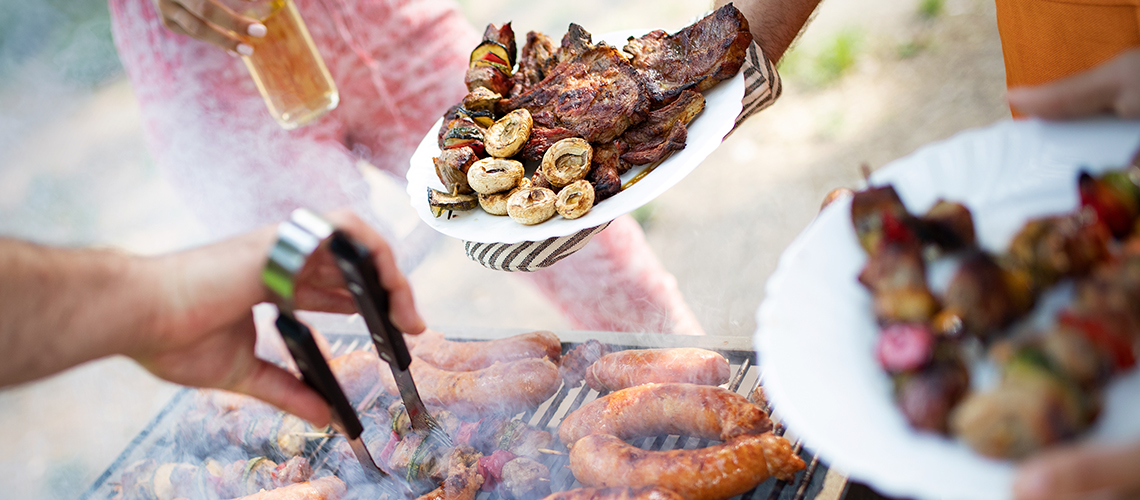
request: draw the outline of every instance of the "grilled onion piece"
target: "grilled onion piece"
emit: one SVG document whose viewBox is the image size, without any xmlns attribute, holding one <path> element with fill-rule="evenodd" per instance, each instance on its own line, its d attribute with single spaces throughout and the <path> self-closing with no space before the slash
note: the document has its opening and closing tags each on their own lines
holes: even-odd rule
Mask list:
<svg viewBox="0 0 1140 500">
<path fill-rule="evenodd" d="M 436 190 L 428 187 L 428 199 L 432 212 L 435 217 L 440 217 L 447 210 L 464 211 L 473 209 L 479 204 L 476 196 L 472 194 L 451 194 Z"/>
<path fill-rule="evenodd" d="M 496 121 L 490 127 L 485 135 L 484 141 L 487 153 L 492 156 L 502 158 L 508 158 L 515 155 L 526 144 L 530 137 L 533 124 L 532 118 L 528 110 L 520 108 L 509 113 L 502 118 Z"/>
<path fill-rule="evenodd" d="M 525 174 L 523 165 L 519 162 L 514 160 L 495 158 L 485 158 L 474 163 L 468 170 L 468 183 L 477 192 L 481 194 L 491 194 L 509 190 L 517 185 L 519 181 Z"/>
<path fill-rule="evenodd" d="M 590 169 L 592 157 L 592 148 L 588 142 L 581 138 L 573 137 L 554 142 L 544 155 L 541 166 L 542 175 L 554 186 L 560 188 L 574 182 L 585 178 Z"/>
<path fill-rule="evenodd" d="M 595 199 L 593 186 L 587 180 L 578 180 L 562 188 L 558 193 L 555 206 L 557 213 L 568 219 L 575 219 L 584 216 L 592 208 Z"/>
<path fill-rule="evenodd" d="M 549 189 L 540 187 L 532 187 L 527 189 L 521 189 L 510 196 L 507 205 L 508 214 L 514 221 L 526 225 L 534 225 L 550 219 L 555 213 L 556 194 Z"/>
</svg>

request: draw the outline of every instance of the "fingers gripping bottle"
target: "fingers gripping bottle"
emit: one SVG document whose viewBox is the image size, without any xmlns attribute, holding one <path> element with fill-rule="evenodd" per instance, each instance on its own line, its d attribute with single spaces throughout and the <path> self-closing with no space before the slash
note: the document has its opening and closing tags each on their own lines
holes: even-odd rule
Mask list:
<svg viewBox="0 0 1140 500">
<path fill-rule="evenodd" d="M 257 19 L 267 28 L 267 35 L 261 38 L 245 38 L 254 50 L 252 55 L 242 57 L 272 116 L 287 131 L 306 124 L 335 109 L 339 102 L 338 90 L 292 0 L 229 0 L 225 2 L 238 13 Z"/>
</svg>

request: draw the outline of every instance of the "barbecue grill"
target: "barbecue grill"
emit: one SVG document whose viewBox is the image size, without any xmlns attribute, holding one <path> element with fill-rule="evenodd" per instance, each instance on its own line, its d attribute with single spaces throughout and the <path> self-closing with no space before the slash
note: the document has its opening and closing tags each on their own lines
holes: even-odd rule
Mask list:
<svg viewBox="0 0 1140 500">
<path fill-rule="evenodd" d="M 590 339 L 610 344 L 616 349 L 630 349 L 651 347 L 698 347 L 720 352 L 729 362 L 732 375 L 727 387 L 768 410 L 775 425 L 774 432 L 782 434 L 786 431 L 779 421 L 778 409 L 768 407 L 763 395 L 761 370 L 756 366 L 750 338 L 741 337 L 697 337 L 609 332 L 564 331 L 556 333 L 562 341 L 564 352 Z M 193 407 L 195 389 L 186 388 L 176 393 L 155 417 L 131 442 L 79 499 L 113 499 L 120 475 L 127 466 L 144 458 L 170 455 L 169 451 L 177 446 L 173 431 L 179 417 Z M 732 500 L 799 500 L 803 499 L 832 500 L 843 498 L 848 487 L 847 477 L 837 471 L 831 470 L 800 441 L 789 433 L 785 436 L 794 443 L 794 448 L 808 466 L 791 481 L 769 480 Z M 534 427 L 557 435 L 558 426 L 565 417 L 585 403 L 602 395 L 584 385 L 577 388 L 561 387 L 558 393 L 534 410 L 521 415 L 522 420 Z M 358 317 L 322 315 L 308 321 L 329 340 L 334 357 L 360 349 L 374 349 L 363 323 Z M 551 491 L 561 491 L 579 487 L 568 466 L 568 456 L 551 454 L 542 461 L 551 471 Z M 689 449 L 707 446 L 708 440 L 673 435 L 647 438 L 631 443 L 647 450 Z M 443 328 L 450 340 L 491 340 L 529 331 L 520 329 Z M 315 470 L 324 466 L 332 443 L 341 437 L 333 437 L 318 441 L 308 447 L 307 457 Z M 499 500 L 497 493 L 479 492 L 477 500 Z"/>
</svg>

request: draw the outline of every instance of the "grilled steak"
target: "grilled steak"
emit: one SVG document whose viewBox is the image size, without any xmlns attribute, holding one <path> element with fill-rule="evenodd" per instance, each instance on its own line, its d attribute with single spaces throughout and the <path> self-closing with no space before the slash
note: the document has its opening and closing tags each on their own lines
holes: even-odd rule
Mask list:
<svg viewBox="0 0 1140 500">
<path fill-rule="evenodd" d="M 558 64 L 546 78 L 524 94 L 499 101 L 499 112 L 504 113 L 523 107 L 528 108 L 536 125 L 549 128 L 564 127 L 590 142 L 609 142 L 621 135 L 629 126 L 644 120 L 649 106 L 649 100 L 633 68 L 617 49 L 604 45 L 598 45 Z"/>
<path fill-rule="evenodd" d="M 673 152 L 684 148 L 687 135 L 686 124 L 704 109 L 705 102 L 702 93 L 685 89 L 671 104 L 651 112 L 646 120 L 629 129 L 619 139 L 628 143 L 630 147 L 629 151 L 622 154 L 621 159 L 635 165 L 646 164 L 661 160 Z"/>
<path fill-rule="evenodd" d="M 631 38 L 623 50 L 631 56 L 630 62 L 644 79 L 655 108 L 676 98 L 683 90 L 690 89 L 698 91 L 707 90 L 719 82 L 733 77 L 742 66 L 746 51 L 752 39 L 747 20 L 732 4 L 727 4 L 708 16 L 672 35 L 668 35 L 662 30 L 653 31 L 639 38 Z"/>
</svg>

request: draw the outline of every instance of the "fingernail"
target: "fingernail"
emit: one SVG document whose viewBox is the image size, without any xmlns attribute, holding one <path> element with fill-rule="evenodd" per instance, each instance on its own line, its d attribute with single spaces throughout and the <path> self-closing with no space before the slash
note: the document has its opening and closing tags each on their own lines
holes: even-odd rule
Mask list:
<svg viewBox="0 0 1140 500">
<path fill-rule="evenodd" d="M 267 33 L 267 28 L 263 24 L 255 23 L 248 26 L 247 30 L 247 34 L 254 37 L 264 37 Z"/>
<path fill-rule="evenodd" d="M 239 43 L 236 48 L 236 51 L 240 54 L 245 56 L 249 56 L 253 54 L 253 48 L 248 45 L 243 43 Z"/>
<path fill-rule="evenodd" d="M 1052 476 L 1049 469 L 1045 467 L 1035 466 L 1029 465 L 1018 476 L 1015 482 L 1014 487 L 1015 497 L 1022 500 L 1047 498 L 1050 496 L 1052 488 Z"/>
</svg>

